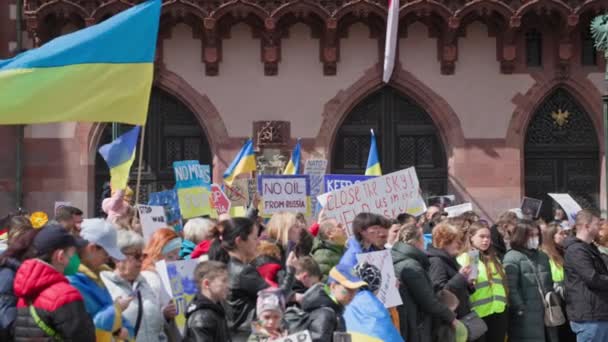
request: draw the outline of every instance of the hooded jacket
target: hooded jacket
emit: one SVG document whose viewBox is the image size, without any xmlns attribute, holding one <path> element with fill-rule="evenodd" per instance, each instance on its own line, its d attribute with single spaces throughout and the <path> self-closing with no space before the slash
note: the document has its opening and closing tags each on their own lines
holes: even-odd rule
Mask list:
<svg viewBox="0 0 608 342">
<path fill-rule="evenodd" d="M 456 310 L 457 318 L 462 318 L 471 312 L 469 297 L 474 291 L 474 287 L 470 286 L 467 280 L 459 271 L 460 266 L 455 257 L 451 257 L 446 251 L 429 246 L 427 252 L 430 264 L 429 272 L 434 288 L 435 292 L 445 289 L 453 293 L 459 299 L 459 304 Z"/>
<path fill-rule="evenodd" d="M 587 243 L 575 237 L 570 237 L 563 242 L 566 250 L 564 266 L 565 274 L 566 302 L 567 316 L 572 321 L 608 321 L 608 270 L 599 251 L 595 245 Z"/>
<path fill-rule="evenodd" d="M 197 294 L 188 307 L 185 315 L 187 320 L 185 333 L 183 342 L 214 342 L 219 341 L 230 342 L 231 340 L 229 332 L 224 308 L 218 303 L 213 302 L 202 294 Z"/>
<path fill-rule="evenodd" d="M 343 317 L 344 307 L 329 296 L 329 287 L 324 284 L 317 284 L 311 288 L 306 292 L 302 301 L 302 309 L 309 314 L 310 320 L 310 324 L 308 328 L 313 342 L 321 342 L 332 341 L 334 332 L 342 332 L 346 331 L 346 325 Z"/>
<path fill-rule="evenodd" d="M 326 278 L 330 270 L 339 263 L 340 259 L 344 253 L 345 248 L 344 247 L 326 240 L 323 240 L 318 237 L 313 241 L 313 247 L 311 253 L 312 258 L 316 261 L 325 279 Z"/>
<path fill-rule="evenodd" d="M 21 263 L 17 259 L 11 258 L 7 258 L 4 263 L 0 264 L 0 341 L 9 340 L 11 335 L 13 335 L 8 333 L 12 330 L 12 326 L 17 315 L 17 308 L 16 310 L 17 298 L 15 295 L 13 286 L 15 275 Z"/>
<path fill-rule="evenodd" d="M 56 270 L 50 265 L 38 259 L 31 259 L 23 262 L 15 275 L 14 287 L 17 298 L 17 317 L 14 325 L 15 329 L 15 341 L 53 341 L 35 322 L 30 313 L 28 305 L 32 303 L 40 319 L 66 341 L 95 341 L 95 330 L 92 320 L 86 311 L 82 296 L 76 288 L 70 285 L 66 277 Z"/>
<path fill-rule="evenodd" d="M 395 274 L 400 283 L 399 290 L 404 304 L 397 307 L 400 318 L 400 331 L 405 340 L 409 342 L 430 342 L 433 335 L 433 321 L 443 325 L 450 324 L 457 316 L 444 304 L 439 301 L 433 289 L 433 285 L 429 275 L 430 261 L 425 253 L 412 245 L 401 242 L 397 242 L 391 249 L 391 253 L 395 270 Z"/>
</svg>

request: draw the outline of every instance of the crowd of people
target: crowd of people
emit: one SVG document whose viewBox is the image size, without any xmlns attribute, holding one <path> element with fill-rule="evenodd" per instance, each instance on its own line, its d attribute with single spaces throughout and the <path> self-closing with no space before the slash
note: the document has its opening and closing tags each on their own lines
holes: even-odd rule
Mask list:
<svg viewBox="0 0 608 342">
<path fill-rule="evenodd" d="M 124 191 L 103 203 L 108 217 L 84 219 L 80 209 L 66 206 L 57 208 L 53 221 L 45 218 L 45 214 L 20 212 L 6 217 L 2 224 L 6 238 L 0 249 L 0 341 L 269 341 L 306 330 L 315 342 L 332 341 L 335 336 L 350 335 L 353 340 L 405 341 L 409 342 L 494 341 L 534 342 L 608 341 L 608 223 L 591 210 L 581 210 L 571 225 L 559 209 L 553 221 L 531 220 L 518 211 L 506 211 L 492 224 L 472 212 L 449 218 L 439 206 L 431 206 L 420 218 L 403 213 L 393 220 L 373 213 L 358 213 L 350 229 L 322 212 L 310 227 L 303 216 L 284 211 L 264 220 L 252 206 L 245 217 L 195 218 L 188 220 L 180 233 L 171 227 L 158 229 L 145 243 L 135 211 Z M 177 327 L 178 306 L 164 290 L 157 266 L 158 261 L 198 260 L 193 276 L 198 291 L 185 310 L 185 330 Z M 378 298 L 383 276 L 377 265 L 357 261 L 358 254 L 386 250 L 390 253 L 402 304 L 388 309 Z"/>
</svg>

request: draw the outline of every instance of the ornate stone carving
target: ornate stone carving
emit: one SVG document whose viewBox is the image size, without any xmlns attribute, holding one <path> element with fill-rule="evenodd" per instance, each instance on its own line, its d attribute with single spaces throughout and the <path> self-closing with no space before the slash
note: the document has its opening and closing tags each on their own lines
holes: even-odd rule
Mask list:
<svg viewBox="0 0 608 342">
<path fill-rule="evenodd" d="M 281 153 L 281 151 L 277 149 L 265 149 L 262 155 L 256 157 L 257 168 L 258 174 L 282 174 L 289 159 L 289 157 Z"/>
<path fill-rule="evenodd" d="M 255 121 L 253 124 L 254 130 L 255 144 L 258 148 L 281 147 L 286 145 L 290 138 L 290 121 Z"/>
</svg>

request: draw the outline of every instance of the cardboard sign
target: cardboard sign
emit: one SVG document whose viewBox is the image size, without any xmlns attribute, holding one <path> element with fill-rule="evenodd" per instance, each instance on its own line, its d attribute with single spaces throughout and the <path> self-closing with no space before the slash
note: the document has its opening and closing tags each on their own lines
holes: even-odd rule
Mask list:
<svg viewBox="0 0 608 342">
<path fill-rule="evenodd" d="M 324 176 L 324 190 L 326 193 L 334 191 L 344 187 L 346 187 L 356 183 L 362 182 L 370 179 L 375 178 L 375 176 L 355 175 L 328 174 Z"/>
<path fill-rule="evenodd" d="M 278 342 L 312 342 L 312 338 L 308 330 L 303 330 L 305 331 L 298 332 L 279 339 L 274 339 L 271 341 Z"/>
<path fill-rule="evenodd" d="M 351 224 L 358 213 L 369 212 L 379 214 L 389 218 L 395 218 L 402 213 L 406 213 L 416 216 L 426 212 L 425 202 L 420 194 L 419 183 L 414 167 L 370 179 L 318 196 L 319 201 L 324 207 L 326 218 L 333 218 L 348 227 L 348 233 L 352 235 Z"/>
<path fill-rule="evenodd" d="M 532 219 L 538 218 L 542 205 L 543 201 L 541 200 L 527 197 L 523 197 L 522 203 L 520 207 L 522 211 L 523 215 L 527 216 Z"/>
<path fill-rule="evenodd" d="M 140 221 L 142 226 L 143 235 L 144 239 L 147 243 L 154 232 L 160 228 L 164 228 L 169 226 L 166 219 L 165 214 L 165 210 L 163 206 L 151 206 L 139 204 L 137 208 L 139 212 Z"/>
<path fill-rule="evenodd" d="M 386 308 L 394 307 L 403 304 L 397 284 L 392 258 L 390 254 L 390 250 L 383 250 L 375 252 L 357 254 L 356 256 L 358 263 L 366 262 L 377 267 L 381 272 L 382 279 L 381 286 L 376 295 L 379 300 L 383 303 Z"/>
<path fill-rule="evenodd" d="M 231 207 L 231 203 L 226 195 L 222 190 L 221 187 L 216 184 L 211 184 L 211 198 L 212 204 L 216 211 L 218 215 L 221 215 L 229 212 Z"/>
<path fill-rule="evenodd" d="M 473 211 L 473 207 L 472 204 L 467 202 L 459 205 L 444 208 L 444 210 L 448 215 L 448 217 L 454 217 L 459 216 L 469 211 Z"/>
<path fill-rule="evenodd" d="M 308 197 L 310 193 L 310 188 L 309 177 L 306 175 L 260 175 L 258 179 L 258 191 L 262 198 L 263 214 L 268 215 L 282 211 L 309 214 L 309 205 Z"/>
<path fill-rule="evenodd" d="M 181 214 L 184 219 L 207 215 L 211 215 L 212 210 L 210 198 L 210 192 L 204 187 L 190 187 L 192 188 L 177 189 L 177 193 L 178 197 Z"/>
<path fill-rule="evenodd" d="M 323 182 L 328 162 L 324 159 L 313 159 L 311 160 L 307 160 L 304 169 L 304 174 L 309 176 L 310 180 L 310 192 L 311 208 L 312 212 L 311 215 L 314 216 L 317 214 L 318 209 L 317 202 L 318 204 L 317 196 L 325 191 L 324 190 Z"/>
<path fill-rule="evenodd" d="M 211 215 L 210 188 L 209 166 L 199 165 L 197 160 L 188 160 L 186 161 L 177 161 L 173 163 L 175 173 L 177 194 L 181 213 L 183 218 L 189 218 L 206 215 Z"/>
<path fill-rule="evenodd" d="M 579 204 L 567 193 L 563 194 L 549 193 L 548 195 L 554 199 L 562 208 L 566 214 L 570 223 L 574 224 L 576 217 L 577 213 L 582 210 Z"/>
<path fill-rule="evenodd" d="M 161 294 L 161 305 L 166 305 L 170 299 L 174 301 L 177 307 L 177 314 L 175 321 L 182 334 L 184 334 L 186 322 L 185 313 L 189 304 L 197 292 L 197 288 L 194 279 L 194 270 L 199 260 L 183 260 L 171 262 L 167 262 L 163 260 L 156 263 L 156 269 L 160 277 L 162 285 Z"/>
<path fill-rule="evenodd" d="M 178 201 L 177 192 L 174 190 L 168 190 L 164 191 L 151 193 L 149 195 L 148 205 L 157 206 L 163 206 L 165 210 L 165 214 L 167 221 L 167 226 L 173 226 L 176 231 L 181 231 L 181 215 Z"/>
<path fill-rule="evenodd" d="M 210 188 L 211 181 L 210 172 L 210 165 L 199 165 L 199 162 L 195 160 L 186 160 L 184 161 L 177 161 L 173 163 L 176 180 L 176 188 L 186 188 L 199 186 L 203 186 Z"/>
<path fill-rule="evenodd" d="M 233 181 L 231 186 L 224 184 L 224 191 L 229 200 L 233 206 L 248 206 L 250 201 L 249 190 L 249 179 L 243 178 L 238 178 Z"/>
</svg>

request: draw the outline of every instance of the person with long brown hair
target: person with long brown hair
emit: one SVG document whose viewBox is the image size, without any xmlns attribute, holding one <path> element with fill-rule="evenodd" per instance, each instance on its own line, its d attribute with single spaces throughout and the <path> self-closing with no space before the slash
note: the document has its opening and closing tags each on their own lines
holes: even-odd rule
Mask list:
<svg viewBox="0 0 608 342">
<path fill-rule="evenodd" d="M 487 223 L 480 221 L 472 223 L 468 228 L 470 248 L 462 254 L 457 259 L 461 266 L 475 265 L 477 270 L 477 275 L 474 279 L 475 291 L 470 295 L 470 299 L 472 308 L 484 321 L 488 327 L 488 330 L 484 336 L 476 341 L 504 341 L 507 331 L 508 325 L 506 279 L 504 269 L 492 245 L 490 228 Z"/>
</svg>

